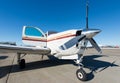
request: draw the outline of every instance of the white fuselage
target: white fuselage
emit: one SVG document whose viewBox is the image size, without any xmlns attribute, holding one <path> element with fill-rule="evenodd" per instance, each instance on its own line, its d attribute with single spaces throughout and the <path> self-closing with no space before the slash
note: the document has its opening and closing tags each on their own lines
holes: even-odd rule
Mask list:
<svg viewBox="0 0 120 83">
<path fill-rule="evenodd" d="M 28 44 L 26 45 L 31 45 L 35 46 L 39 48 L 43 48 L 45 47 L 50 48 L 51 52 L 50 54 L 53 55 L 58 58 L 63 58 L 64 55 L 65 56 L 74 56 L 78 54 L 83 54 L 84 51 L 87 44 L 87 41 L 89 40 L 86 40 L 92 38 L 94 36 L 101 31 L 99 30 L 76 30 L 78 29 L 69 30 L 53 34 L 48 35 L 46 36 L 39 28 L 33 27 L 28 27 L 24 26 L 23 28 L 23 32 L 22 37 L 23 43 Z M 67 57 L 64 57 L 65 58 Z M 73 60 L 73 57 L 72 58 Z"/>
<path fill-rule="evenodd" d="M 76 36 L 76 30 L 68 30 L 70 31 L 59 32 L 61 33 L 52 34 L 47 37 L 47 47 L 51 49 L 51 54 L 57 53 L 61 51 L 61 50 L 64 50 L 69 49 L 69 47 L 68 49 L 66 45 L 65 47 L 65 43 L 74 38 L 74 40 L 72 41 L 76 42 L 77 42 L 77 38 L 75 38 Z M 70 42 L 72 43 L 74 42 Z M 62 46 L 62 47 L 61 48 L 61 46 Z M 63 49 L 62 48 L 63 46 Z"/>
</svg>

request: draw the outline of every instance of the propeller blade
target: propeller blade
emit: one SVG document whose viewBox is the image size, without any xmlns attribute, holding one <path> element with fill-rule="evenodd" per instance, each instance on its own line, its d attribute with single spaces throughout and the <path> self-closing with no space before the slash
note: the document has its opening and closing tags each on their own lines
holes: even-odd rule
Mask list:
<svg viewBox="0 0 120 83">
<path fill-rule="evenodd" d="M 83 40 L 85 37 L 86 39 L 86 35 L 81 35 L 80 38 L 79 38 L 77 43 L 76 46 L 77 48 L 79 46 L 79 42 Z"/>
<path fill-rule="evenodd" d="M 88 1 L 86 4 L 86 30 L 88 30 Z"/>
<path fill-rule="evenodd" d="M 81 35 L 81 36 L 78 41 L 79 42 L 85 38 L 87 36 L 85 35 Z"/>
<path fill-rule="evenodd" d="M 89 40 L 92 45 L 92 47 L 93 45 L 95 49 L 100 53 L 102 53 L 102 52 L 100 48 L 96 42 L 93 38 L 90 38 Z"/>
<path fill-rule="evenodd" d="M 77 42 L 76 39 L 77 38 L 74 38 L 68 41 L 59 47 L 60 49 L 64 50 L 69 48 L 73 46 L 82 40 L 86 37 L 85 35 L 81 35 L 79 39 L 78 40 Z"/>
</svg>

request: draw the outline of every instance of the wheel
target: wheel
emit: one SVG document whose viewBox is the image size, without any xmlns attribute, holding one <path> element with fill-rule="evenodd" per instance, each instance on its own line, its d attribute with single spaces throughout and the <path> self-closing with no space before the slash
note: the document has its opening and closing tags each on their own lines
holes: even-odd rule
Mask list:
<svg viewBox="0 0 120 83">
<path fill-rule="evenodd" d="M 25 67 L 25 59 L 21 59 L 21 62 L 20 60 L 19 65 L 20 69 L 24 69 Z"/>
<path fill-rule="evenodd" d="M 76 71 L 76 75 L 79 80 L 86 81 L 87 79 L 87 75 L 85 71 L 81 68 Z"/>
</svg>

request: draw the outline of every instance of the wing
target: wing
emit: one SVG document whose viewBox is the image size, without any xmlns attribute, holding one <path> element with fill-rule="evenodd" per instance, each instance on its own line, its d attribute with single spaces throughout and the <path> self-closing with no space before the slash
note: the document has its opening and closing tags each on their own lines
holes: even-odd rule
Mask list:
<svg viewBox="0 0 120 83">
<path fill-rule="evenodd" d="M 20 53 L 34 54 L 38 54 L 47 55 L 52 51 L 48 48 L 44 48 L 34 47 L 20 46 L 4 45 L 0 45 L 0 51 L 7 52 Z"/>
</svg>

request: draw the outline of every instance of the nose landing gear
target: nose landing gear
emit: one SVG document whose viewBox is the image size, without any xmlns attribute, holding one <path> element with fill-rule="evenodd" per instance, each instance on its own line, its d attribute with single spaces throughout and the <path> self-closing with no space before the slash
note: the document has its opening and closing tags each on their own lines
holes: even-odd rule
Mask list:
<svg viewBox="0 0 120 83">
<path fill-rule="evenodd" d="M 83 55 L 82 57 L 82 53 L 81 55 L 77 55 L 79 56 L 77 60 L 75 61 L 77 65 L 78 63 L 78 70 L 76 71 L 76 75 L 78 79 L 82 81 L 86 81 L 87 79 L 87 74 L 84 70 L 83 67 L 84 67 L 82 63 Z"/>
</svg>

